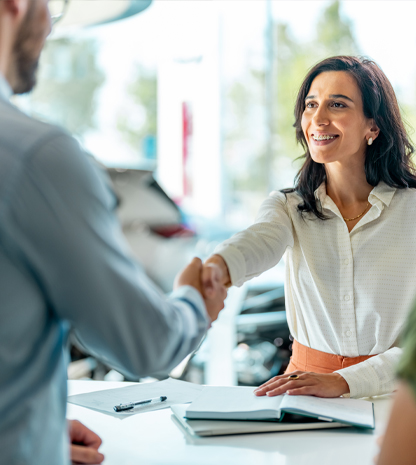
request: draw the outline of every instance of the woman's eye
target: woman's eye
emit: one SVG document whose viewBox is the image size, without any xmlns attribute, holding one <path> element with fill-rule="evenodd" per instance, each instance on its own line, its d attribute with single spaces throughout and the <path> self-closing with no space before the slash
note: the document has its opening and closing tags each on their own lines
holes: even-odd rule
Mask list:
<svg viewBox="0 0 416 465">
<path fill-rule="evenodd" d="M 345 108 L 345 105 L 343 103 L 337 102 L 333 102 L 332 105 L 336 108 Z"/>
<path fill-rule="evenodd" d="M 315 104 L 313 102 L 309 102 L 306 104 L 306 108 L 314 108 Z"/>
</svg>

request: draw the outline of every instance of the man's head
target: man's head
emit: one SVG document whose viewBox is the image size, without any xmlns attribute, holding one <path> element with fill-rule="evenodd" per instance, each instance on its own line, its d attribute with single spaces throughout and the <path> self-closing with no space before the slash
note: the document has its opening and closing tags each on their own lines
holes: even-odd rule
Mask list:
<svg viewBox="0 0 416 465">
<path fill-rule="evenodd" d="M 19 94 L 29 92 L 34 86 L 36 82 L 36 73 L 40 55 L 46 39 L 51 29 L 51 21 L 48 6 L 48 0 L 0 0 L 0 71 L 7 79 L 15 93 Z"/>
</svg>

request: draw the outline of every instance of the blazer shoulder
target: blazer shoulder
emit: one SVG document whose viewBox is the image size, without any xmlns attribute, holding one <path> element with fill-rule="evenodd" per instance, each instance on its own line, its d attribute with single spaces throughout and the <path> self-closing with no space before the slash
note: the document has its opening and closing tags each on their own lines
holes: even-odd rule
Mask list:
<svg viewBox="0 0 416 465">
<path fill-rule="evenodd" d="M 33 118 L 27 115 L 13 105 L 8 102 L 0 101 L 0 152 L 2 156 L 6 156 L 12 152 L 12 156 L 18 158 L 28 152 L 31 148 L 35 149 L 40 144 L 60 135 L 64 135 L 71 137 L 69 133 L 60 127 L 49 124 Z"/>
</svg>

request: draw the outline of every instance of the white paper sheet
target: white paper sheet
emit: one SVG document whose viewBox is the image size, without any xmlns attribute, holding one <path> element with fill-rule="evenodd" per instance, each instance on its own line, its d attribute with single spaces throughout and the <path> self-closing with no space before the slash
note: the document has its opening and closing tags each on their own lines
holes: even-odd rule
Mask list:
<svg viewBox="0 0 416 465">
<path fill-rule="evenodd" d="M 374 427 L 374 419 L 372 403 L 364 400 L 345 398 L 321 398 L 310 396 L 292 396 L 286 395 L 281 405 L 282 409 L 290 409 L 304 411 L 321 416 L 331 418 L 358 425 L 369 427 Z"/>
<path fill-rule="evenodd" d="M 187 418 L 198 418 L 198 413 L 204 413 L 202 418 L 223 419 L 240 419 L 244 420 L 262 418 L 274 418 L 278 419 L 280 416 L 280 406 L 283 396 L 267 397 L 268 396 L 260 397 L 255 396 L 254 391 L 255 387 L 229 387 L 205 386 L 204 390 L 200 394 L 187 409 L 186 414 Z"/>
<path fill-rule="evenodd" d="M 372 403 L 367 401 L 347 398 L 321 398 L 310 396 L 293 396 L 285 395 L 269 397 L 265 396 L 256 397 L 254 393 L 254 387 L 222 387 L 206 386 L 201 393 L 186 410 L 186 417 L 193 419 L 201 418 L 206 419 L 213 419 L 246 420 L 279 418 L 281 410 L 315 415 L 330 420 L 335 420 L 365 427 L 374 428 L 374 419 Z"/>
<path fill-rule="evenodd" d="M 203 437 L 253 433 L 270 432 L 293 431 L 320 429 L 345 428 L 349 428 L 349 425 L 336 422 L 328 422 L 324 423 L 320 422 L 306 423 L 264 421 L 212 420 L 189 420 L 185 417 L 188 404 L 180 405 L 181 404 L 170 407 L 173 413 L 172 418 L 175 423 L 180 425 L 187 432 L 194 436 L 198 436 Z"/>
<path fill-rule="evenodd" d="M 170 378 L 169 379 L 152 383 L 139 383 L 136 385 L 113 389 L 96 391 L 84 394 L 74 395 L 68 397 L 68 402 L 107 414 L 119 418 L 126 418 L 132 415 L 171 407 L 172 405 L 192 402 L 201 392 L 204 388 L 204 386 L 177 380 Z M 135 409 L 124 412 L 115 412 L 113 407 L 121 403 L 136 402 L 160 396 L 166 396 L 167 400 L 163 402 L 154 404 L 148 406 L 136 407 Z"/>
</svg>

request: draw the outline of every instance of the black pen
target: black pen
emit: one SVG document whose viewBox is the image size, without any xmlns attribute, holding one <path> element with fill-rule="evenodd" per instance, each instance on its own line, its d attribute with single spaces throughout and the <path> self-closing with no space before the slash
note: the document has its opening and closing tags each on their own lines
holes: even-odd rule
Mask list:
<svg viewBox="0 0 416 465">
<path fill-rule="evenodd" d="M 124 404 L 121 404 L 113 407 L 116 412 L 119 412 L 133 409 L 137 406 L 146 405 L 162 402 L 166 401 L 168 397 L 164 396 L 159 396 L 161 397 L 158 397 L 141 401 L 128 403 Z"/>
</svg>

